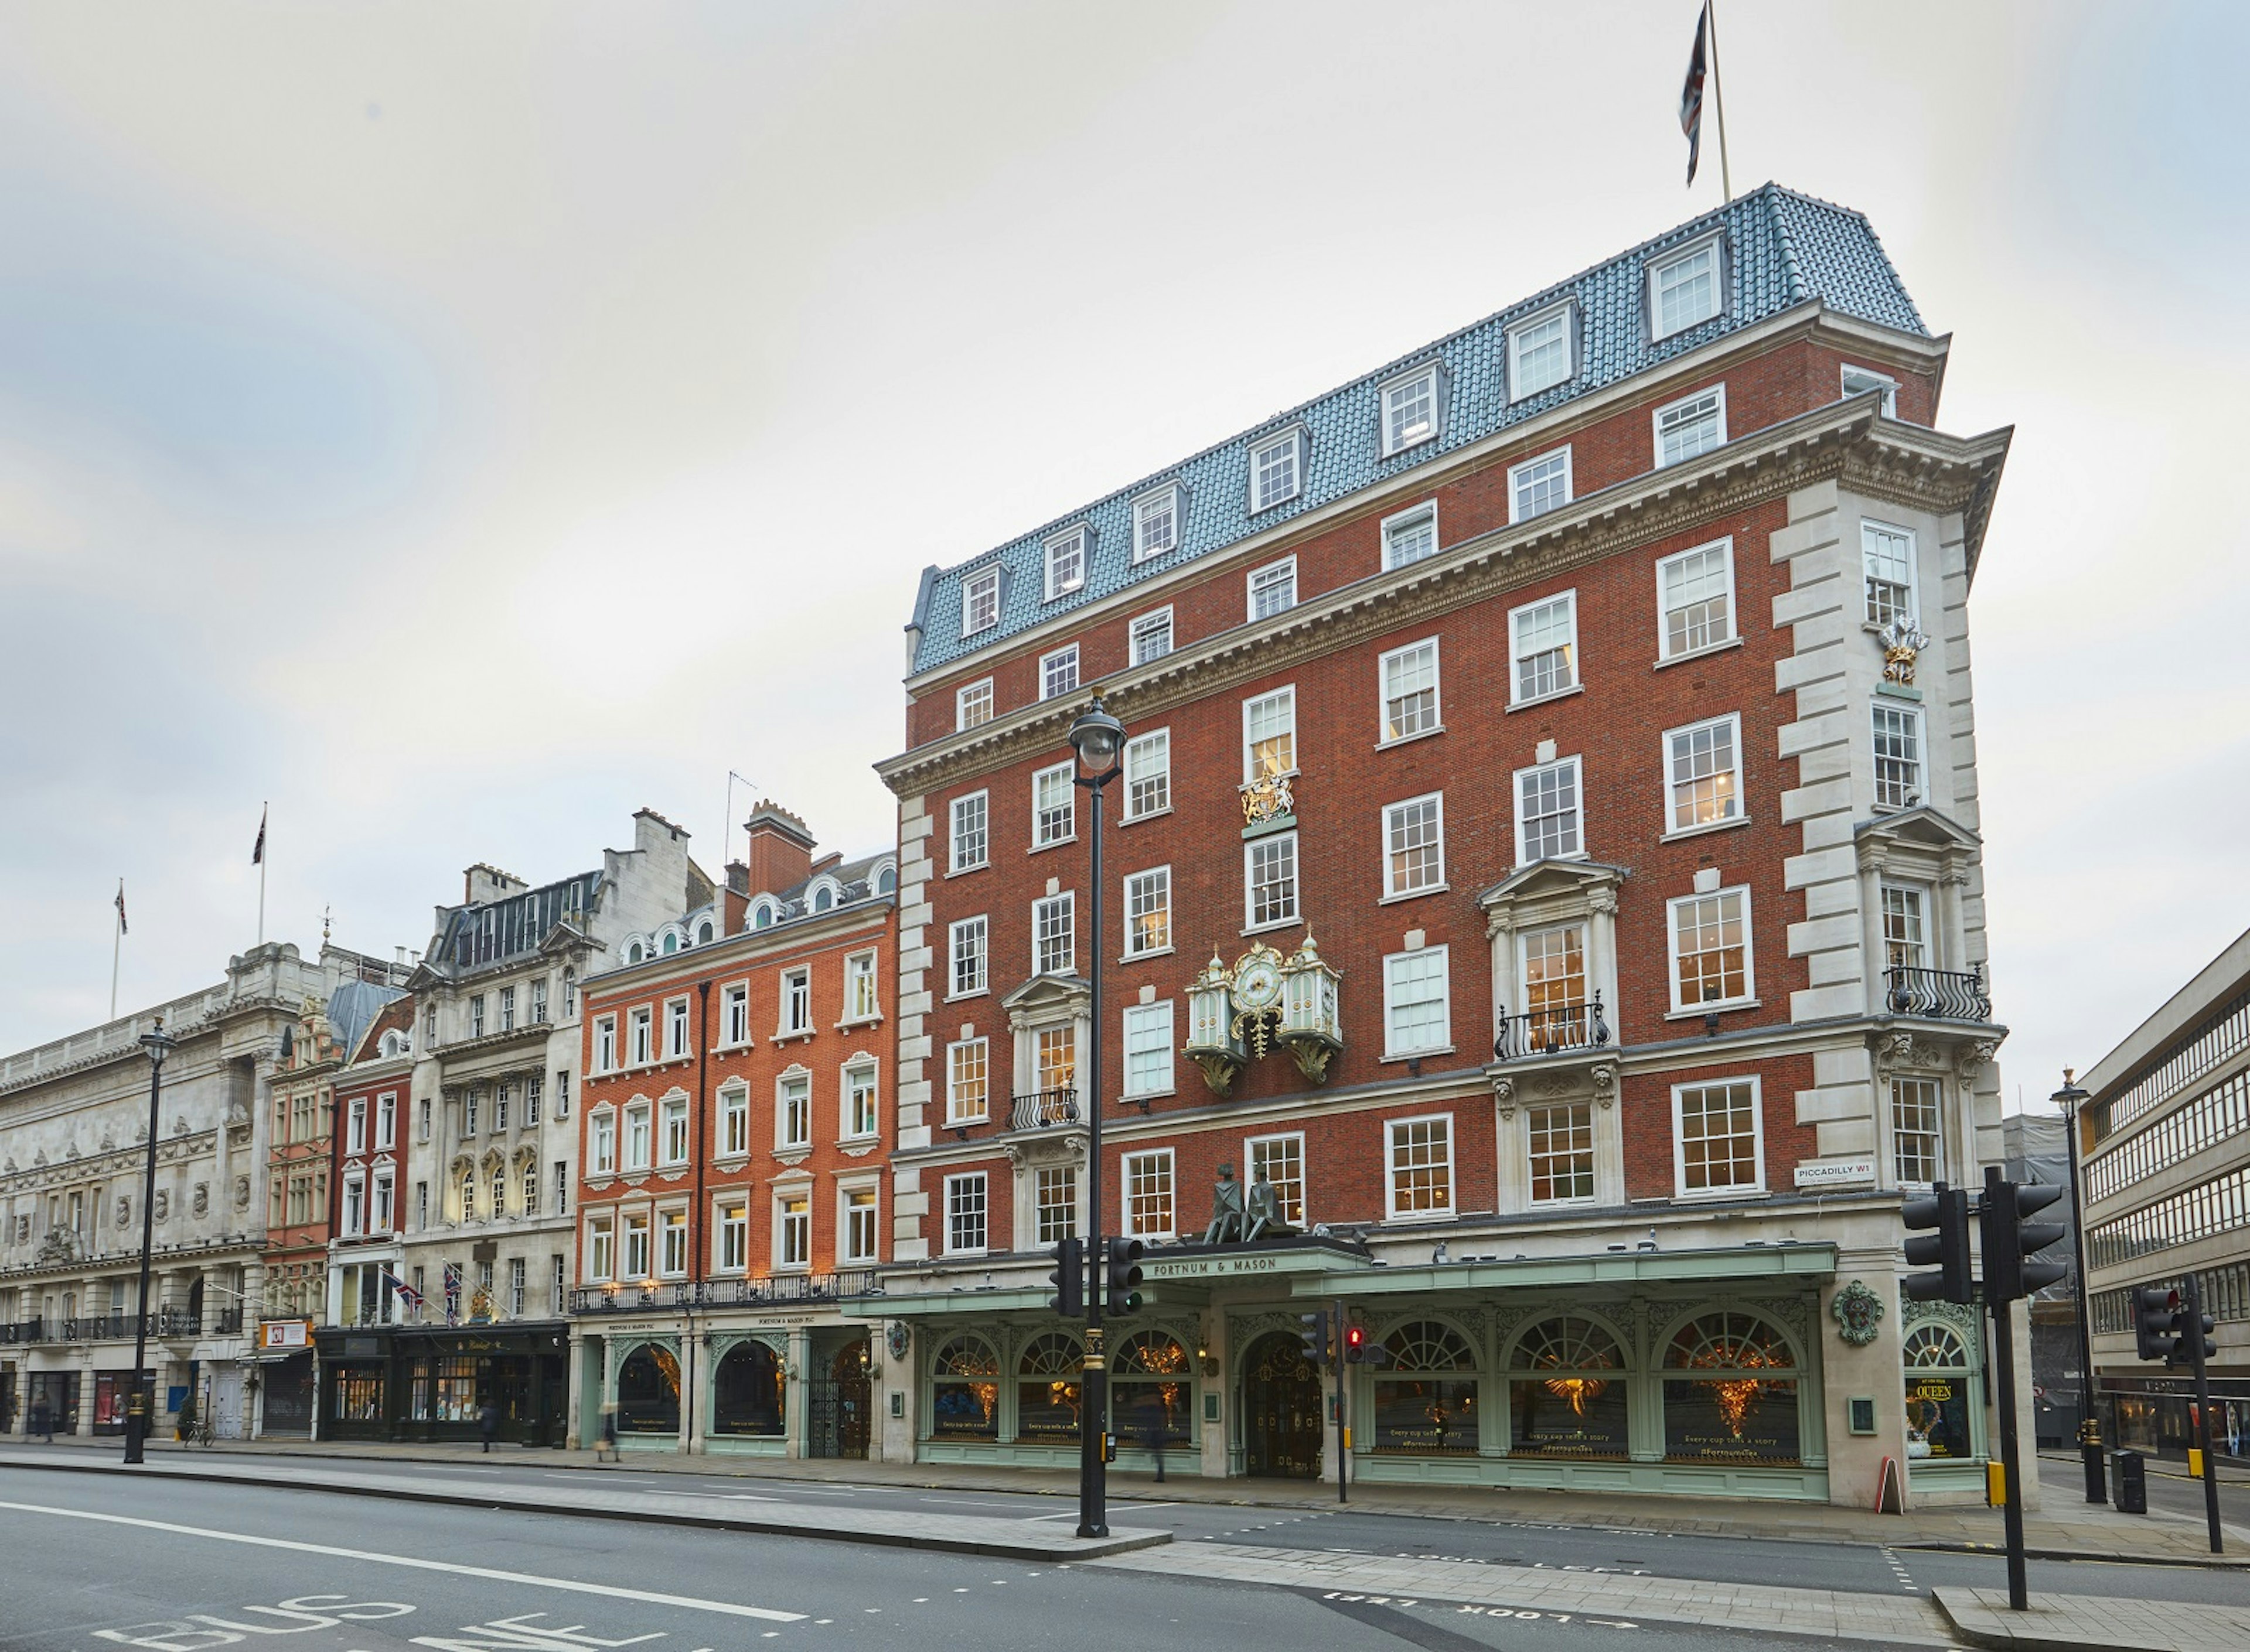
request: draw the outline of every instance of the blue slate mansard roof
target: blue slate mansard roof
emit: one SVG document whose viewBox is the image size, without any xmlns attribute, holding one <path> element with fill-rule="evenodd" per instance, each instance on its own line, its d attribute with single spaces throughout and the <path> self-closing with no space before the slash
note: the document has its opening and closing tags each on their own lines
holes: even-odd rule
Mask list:
<svg viewBox="0 0 2250 1652">
<path fill-rule="evenodd" d="M 1322 396 L 1279 413 L 1233 437 L 959 565 L 925 569 L 910 630 L 917 631 L 913 671 L 935 669 L 1047 620 L 1234 544 L 1274 526 L 1798 306 L 1817 301 L 1840 313 L 1924 337 L 1929 333 L 1865 216 L 1770 184 Z M 1663 253 L 1722 227 L 1727 246 L 1728 299 L 1716 317 L 1652 344 L 1645 320 L 1646 268 Z M 1506 333 L 1512 325 L 1568 299 L 1577 306 L 1579 371 L 1563 383 L 1510 405 L 1506 383 Z M 1381 385 L 1432 360 L 1440 363 L 1443 410 L 1439 437 L 1386 460 L 1377 446 Z M 1250 516 L 1247 496 L 1249 446 L 1254 440 L 1298 423 L 1309 434 L 1308 472 L 1297 499 Z M 1173 482 L 1185 493 L 1184 521 L 1176 549 L 1132 564 L 1132 499 Z M 1081 522 L 1093 530 L 1084 587 L 1052 602 L 1044 601 L 1044 540 Z M 966 640 L 961 635 L 964 581 L 997 563 L 1002 568 L 1000 623 Z"/>
</svg>

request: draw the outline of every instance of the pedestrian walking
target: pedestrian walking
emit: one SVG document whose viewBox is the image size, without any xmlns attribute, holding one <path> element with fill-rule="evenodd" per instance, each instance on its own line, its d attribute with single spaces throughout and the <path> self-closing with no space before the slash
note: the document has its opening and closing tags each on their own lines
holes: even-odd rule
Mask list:
<svg viewBox="0 0 2250 1652">
<path fill-rule="evenodd" d="M 31 1408 L 29 1433 L 38 1435 L 48 1442 L 52 1442 L 52 1412 L 49 1403 L 43 1396 L 34 1400 Z"/>
<path fill-rule="evenodd" d="M 597 1462 L 604 1461 L 605 1454 L 610 1460 L 622 1462 L 618 1440 L 616 1407 L 613 1401 L 602 1406 L 597 1446 Z"/>
<path fill-rule="evenodd" d="M 1164 1452 L 1167 1430 L 1166 1409 L 1161 1394 L 1153 1392 L 1143 1404 L 1142 1421 L 1144 1444 L 1154 1458 L 1156 1483 L 1160 1483 L 1166 1482 Z"/>
<path fill-rule="evenodd" d="M 489 1454 L 496 1437 L 500 1418 L 499 1407 L 488 1399 L 480 1408 L 479 1420 L 482 1452 Z"/>
</svg>

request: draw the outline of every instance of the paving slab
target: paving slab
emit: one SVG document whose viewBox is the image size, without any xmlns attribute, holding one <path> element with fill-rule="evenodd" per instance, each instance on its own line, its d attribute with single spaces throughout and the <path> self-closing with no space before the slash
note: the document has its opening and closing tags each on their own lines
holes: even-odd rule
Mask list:
<svg viewBox="0 0 2250 1652">
<path fill-rule="evenodd" d="M 764 1533 L 1059 1563 L 1084 1560 L 1172 1542 L 1170 1531 L 1113 1528 L 1106 1538 L 1081 1538 L 1067 1527 L 1046 1521 L 817 1506 L 744 1492 L 631 1490 L 590 1476 L 585 1485 L 534 1487 L 478 1474 L 436 1469 L 405 1479 L 314 1462 L 296 1463 L 281 1476 L 270 1468 L 207 1456 L 155 1455 L 135 1467 L 103 1454 L 0 1449 L 0 1466 L 52 1471 L 254 1485 L 269 1490 L 313 1490 L 390 1498 Z"/>
<path fill-rule="evenodd" d="M 1980 1647 L 2014 1649 L 2019 1652 L 2240 1652 L 2250 1646 L 2250 1600 L 2240 1606 L 2218 1606 L 2089 1595 L 2033 1593 L 2026 1612 L 2011 1611 L 2005 1590 L 1942 1587 L 1933 1591 L 1938 1607 L 1961 1638 Z"/>
</svg>

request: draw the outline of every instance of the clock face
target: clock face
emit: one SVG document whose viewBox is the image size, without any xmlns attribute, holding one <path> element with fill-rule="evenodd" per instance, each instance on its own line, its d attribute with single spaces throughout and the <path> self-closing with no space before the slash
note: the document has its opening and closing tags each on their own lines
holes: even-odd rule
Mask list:
<svg viewBox="0 0 2250 1652">
<path fill-rule="evenodd" d="M 1242 1008 L 1253 1011 L 1261 1011 L 1272 1008 L 1280 999 L 1281 985 L 1279 969 L 1270 959 L 1253 958 L 1245 961 L 1234 977 L 1233 997 Z"/>
</svg>

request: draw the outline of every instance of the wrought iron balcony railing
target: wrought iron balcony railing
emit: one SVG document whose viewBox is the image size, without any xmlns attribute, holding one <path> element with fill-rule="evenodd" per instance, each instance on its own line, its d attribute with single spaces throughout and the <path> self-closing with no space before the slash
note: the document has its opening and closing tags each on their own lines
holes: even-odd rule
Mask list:
<svg viewBox="0 0 2250 1652">
<path fill-rule="evenodd" d="M 43 1320 L 34 1318 L 24 1320 L 0 1322 L 0 1344 L 35 1343 L 43 1340 Z"/>
<path fill-rule="evenodd" d="M 568 1305 L 571 1314 L 645 1311 L 651 1310 L 749 1306 L 831 1302 L 845 1298 L 880 1294 L 878 1276 L 872 1269 L 817 1274 L 784 1274 L 764 1277 L 576 1288 L 569 1292 Z"/>
<path fill-rule="evenodd" d="M 1494 1050 L 1495 1060 L 1505 1061 L 1605 1048 L 1612 1039 L 1598 989 L 1589 1003 L 1546 1009 L 1499 1018 Z"/>
<path fill-rule="evenodd" d="M 1898 967 L 1885 971 L 1886 1003 L 1892 1014 L 1988 1023 L 1991 1015 L 1991 1002 L 1978 967 L 1963 974 L 1924 967 Z"/>
<path fill-rule="evenodd" d="M 1011 1127 L 1018 1132 L 1078 1125 L 1082 1122 L 1077 1090 L 1072 1088 L 1044 1090 L 1012 1098 Z"/>
</svg>

